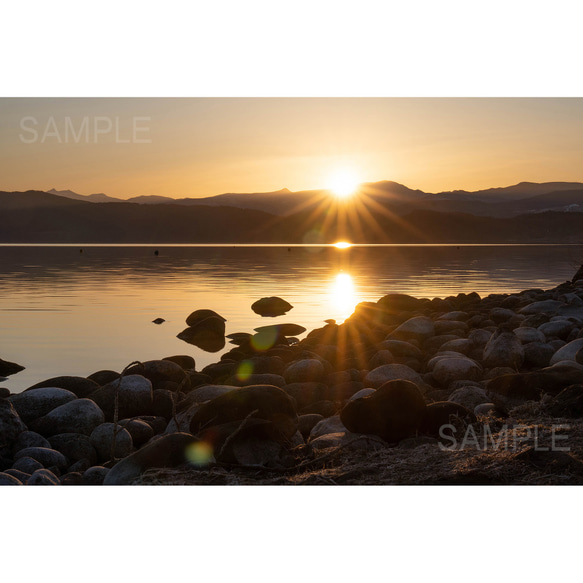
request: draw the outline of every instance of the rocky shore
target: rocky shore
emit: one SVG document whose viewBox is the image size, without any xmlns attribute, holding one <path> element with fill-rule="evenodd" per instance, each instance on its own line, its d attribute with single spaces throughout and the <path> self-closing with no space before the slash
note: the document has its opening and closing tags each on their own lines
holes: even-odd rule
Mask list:
<svg viewBox="0 0 583 583">
<path fill-rule="evenodd" d="M 131 364 L 123 371 L 101 370 L 85 378 L 66 376 L 46 380 L 16 395 L 0 387 L 0 485 L 254 484 L 583 484 L 583 267 L 572 280 L 549 290 L 531 289 L 513 294 L 493 294 L 483 298 L 474 293 L 428 300 L 395 293 L 357 306 L 352 316 L 341 325 L 330 320 L 298 342 L 302 327 L 289 323 L 261 327 L 255 334 L 239 333 L 228 337 L 236 345 L 217 362 L 197 371 L 194 359 L 186 354 Z M 187 317 L 189 336 L 213 344 L 224 332 L 224 319 L 203 309 Z"/>
</svg>

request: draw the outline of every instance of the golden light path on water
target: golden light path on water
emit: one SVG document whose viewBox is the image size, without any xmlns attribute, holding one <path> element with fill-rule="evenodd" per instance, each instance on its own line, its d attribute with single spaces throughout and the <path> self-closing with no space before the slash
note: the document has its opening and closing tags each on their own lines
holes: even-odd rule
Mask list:
<svg viewBox="0 0 583 583">
<path fill-rule="evenodd" d="M 356 305 L 360 301 L 357 296 L 355 285 L 351 275 L 344 272 L 339 272 L 334 279 L 330 291 L 330 303 L 334 313 L 339 314 L 341 319 L 344 320 L 352 314 Z"/>
</svg>

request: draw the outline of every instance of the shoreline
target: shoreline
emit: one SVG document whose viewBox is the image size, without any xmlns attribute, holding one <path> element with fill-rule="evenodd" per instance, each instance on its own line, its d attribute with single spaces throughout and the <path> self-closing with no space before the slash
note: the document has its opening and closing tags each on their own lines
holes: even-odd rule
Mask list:
<svg viewBox="0 0 583 583">
<path fill-rule="evenodd" d="M 402 484 L 583 483 L 583 352 L 583 284 L 580 270 L 574 279 L 547 290 L 532 289 L 510 294 L 492 294 L 483 298 L 474 293 L 427 300 L 401 294 L 387 295 L 375 302 L 362 302 L 342 325 L 331 323 L 311 331 L 297 344 L 278 329 L 269 346 L 237 345 L 214 363 L 197 372 L 185 355 L 137 364 L 124 372 L 102 371 L 90 376 L 49 379 L 20 393 L 2 396 L 0 426 L 7 444 L 0 452 L 0 483 L 141 484 L 275 483 L 288 484 Z M 118 449 L 111 456 L 114 432 Z"/>
</svg>

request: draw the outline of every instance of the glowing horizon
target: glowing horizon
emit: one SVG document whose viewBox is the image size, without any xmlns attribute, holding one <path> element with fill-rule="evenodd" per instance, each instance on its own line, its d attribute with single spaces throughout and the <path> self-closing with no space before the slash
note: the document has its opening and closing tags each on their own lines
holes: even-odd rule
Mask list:
<svg viewBox="0 0 583 583">
<path fill-rule="evenodd" d="M 5 163 L 0 190 L 70 190 L 84 195 L 100 193 L 123 199 L 144 195 L 199 198 L 226 193 L 274 192 L 286 188 L 293 191 L 334 189 L 349 193 L 351 182 L 376 182 L 387 179 L 425 192 L 468 191 L 513 185 L 522 182 L 583 182 L 580 154 L 583 149 L 583 98 L 203 98 L 181 99 L 157 98 L 124 99 L 4 98 L 0 100 L 5 129 L 0 135 L 0 155 Z M 331 175 L 340 169 L 357 169 L 358 179 L 331 181 Z"/>
</svg>

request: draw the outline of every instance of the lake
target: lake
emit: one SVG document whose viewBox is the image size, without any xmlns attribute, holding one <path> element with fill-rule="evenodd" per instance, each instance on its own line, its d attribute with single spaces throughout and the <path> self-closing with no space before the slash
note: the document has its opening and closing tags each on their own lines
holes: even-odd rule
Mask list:
<svg viewBox="0 0 583 583">
<path fill-rule="evenodd" d="M 360 301 L 375 301 L 389 292 L 432 298 L 476 291 L 482 296 L 497 292 L 514 292 L 529 288 L 550 288 L 570 278 L 583 260 L 583 246 L 528 246 L 514 245 L 444 246 L 412 245 L 390 246 L 353 246 L 342 250 L 333 246 L 106 246 L 74 245 L 48 246 L 0 245 L 0 358 L 19 363 L 27 369 L 0 383 L 16 393 L 43 379 L 61 375 L 86 376 L 101 369 L 122 370 L 128 363 L 187 353 L 195 358 L 198 370 L 220 359 L 221 352 L 207 353 L 175 337 L 186 326 L 185 319 L 194 309 L 211 308 L 226 318 L 226 333 L 247 332 L 265 324 L 292 322 L 313 330 L 331 317 L 341 323 Z M 251 303 L 265 296 L 281 296 L 295 307 L 285 316 L 264 319 L 251 311 Z M 151 322 L 158 317 L 166 321 L 159 326 Z"/>
</svg>

